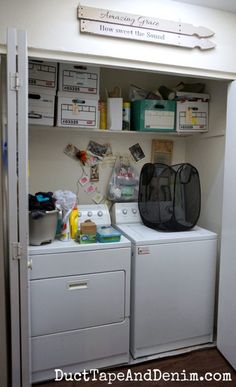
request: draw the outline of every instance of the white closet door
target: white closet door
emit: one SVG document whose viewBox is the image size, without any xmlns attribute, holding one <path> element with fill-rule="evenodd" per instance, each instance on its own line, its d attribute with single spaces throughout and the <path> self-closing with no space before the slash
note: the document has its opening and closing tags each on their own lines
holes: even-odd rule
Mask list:
<svg viewBox="0 0 236 387">
<path fill-rule="evenodd" d="M 27 186 L 28 176 L 27 170 L 28 160 L 28 123 L 27 119 L 28 115 L 28 67 L 26 37 L 25 31 L 17 31 L 14 29 L 8 29 L 7 34 L 7 122 L 6 128 L 7 132 L 7 173 L 8 187 L 7 198 L 8 206 L 7 210 L 9 263 L 10 285 L 10 305 L 11 327 L 11 339 L 12 387 L 26 387 L 30 386 L 30 363 L 29 334 L 28 281 L 28 208 L 27 204 L 28 200 L 28 190 Z"/>
<path fill-rule="evenodd" d="M 227 109 L 226 136 L 225 157 L 224 180 L 223 205 L 222 228 L 221 254 L 220 261 L 219 305 L 218 312 L 218 323 L 217 346 L 222 353 L 232 366 L 236 369 L 236 257 L 235 255 L 236 241 L 236 155 L 236 81 L 233 81 L 229 86 L 228 90 Z"/>
</svg>

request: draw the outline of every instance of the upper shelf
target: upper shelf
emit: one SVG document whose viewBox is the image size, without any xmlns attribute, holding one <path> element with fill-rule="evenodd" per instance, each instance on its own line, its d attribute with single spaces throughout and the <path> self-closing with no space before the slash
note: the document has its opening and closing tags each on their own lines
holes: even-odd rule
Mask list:
<svg viewBox="0 0 236 387">
<path fill-rule="evenodd" d="M 54 126 L 34 125 L 30 125 L 30 129 L 43 131 L 44 130 L 66 131 L 66 132 L 70 131 L 77 132 L 81 134 L 89 135 L 93 134 L 97 136 L 98 135 L 104 136 L 109 135 L 115 135 L 142 136 L 152 136 L 164 137 L 168 136 L 168 137 L 172 136 L 177 137 L 183 137 L 202 134 L 208 134 L 206 133 L 183 133 L 171 132 L 165 131 L 167 132 L 159 131 L 144 131 L 122 130 L 112 130 L 98 129 L 94 129 L 75 127 L 64 127 Z"/>
</svg>

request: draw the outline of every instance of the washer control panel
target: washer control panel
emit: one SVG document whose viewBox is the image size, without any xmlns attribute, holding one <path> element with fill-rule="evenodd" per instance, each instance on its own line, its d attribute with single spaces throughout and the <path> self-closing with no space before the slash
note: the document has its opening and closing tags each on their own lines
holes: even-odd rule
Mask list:
<svg viewBox="0 0 236 387">
<path fill-rule="evenodd" d="M 131 202 L 129 203 L 114 203 L 112 208 L 111 213 L 112 224 L 135 223 L 141 223 L 142 221 L 139 213 L 138 204 L 137 202 Z"/>
<path fill-rule="evenodd" d="M 91 204 L 89 205 L 80 205 L 78 206 L 79 216 L 79 223 L 89 220 L 93 221 L 98 226 L 107 226 L 111 225 L 111 220 L 109 210 L 106 204 Z"/>
</svg>

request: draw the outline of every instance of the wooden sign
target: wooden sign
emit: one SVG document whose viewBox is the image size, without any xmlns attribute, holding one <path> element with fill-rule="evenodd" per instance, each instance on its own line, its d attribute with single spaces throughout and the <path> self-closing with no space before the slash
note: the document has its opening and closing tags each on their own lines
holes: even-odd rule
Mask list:
<svg viewBox="0 0 236 387">
<path fill-rule="evenodd" d="M 155 30 L 139 28 L 128 26 L 119 25 L 111 23 L 105 23 L 96 21 L 86 20 L 81 20 L 80 31 L 84 33 L 88 33 L 97 35 L 108 36 L 117 38 L 130 39 L 134 40 L 143 41 L 168 45 L 190 48 L 198 47 L 203 50 L 210 49 L 215 47 L 214 43 L 206 39 L 195 36 L 181 35 L 168 32 L 163 32 Z"/>
<path fill-rule="evenodd" d="M 205 27 L 199 26 L 198 27 L 188 23 L 179 22 L 144 16 L 128 14 L 115 11 L 84 6 L 78 6 L 78 18 L 80 19 L 98 21 L 102 22 L 122 25 L 146 29 L 148 29 L 174 33 L 178 35 L 187 35 L 191 36 L 196 35 L 201 38 L 211 37 L 215 33 L 209 29 Z"/>
<path fill-rule="evenodd" d="M 205 27 L 197 27 L 191 24 L 143 16 L 130 14 L 104 9 L 82 6 L 78 6 L 78 17 L 81 21 L 80 26 L 80 32 L 125 39 L 129 39 L 182 47 L 189 48 L 193 48 L 197 47 L 203 50 L 211 49 L 215 47 L 215 44 L 206 38 L 214 35 L 214 32 Z"/>
</svg>

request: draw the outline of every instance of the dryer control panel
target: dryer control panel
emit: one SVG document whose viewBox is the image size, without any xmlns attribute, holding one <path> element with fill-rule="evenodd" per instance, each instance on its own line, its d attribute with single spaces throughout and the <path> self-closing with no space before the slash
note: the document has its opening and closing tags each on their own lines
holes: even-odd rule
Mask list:
<svg viewBox="0 0 236 387">
<path fill-rule="evenodd" d="M 111 225 L 111 222 L 109 210 L 106 204 L 90 204 L 88 205 L 80 205 L 78 206 L 79 214 L 79 223 L 83 222 L 87 220 L 90 220 L 96 223 L 97 226 L 107 226 Z"/>
<path fill-rule="evenodd" d="M 114 204 L 111 211 L 111 216 L 112 224 L 117 224 L 136 223 L 142 223 L 142 221 L 139 213 L 138 204 L 137 202 L 129 202 L 127 203 L 114 203 Z"/>
</svg>

